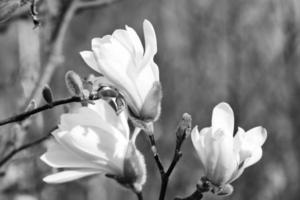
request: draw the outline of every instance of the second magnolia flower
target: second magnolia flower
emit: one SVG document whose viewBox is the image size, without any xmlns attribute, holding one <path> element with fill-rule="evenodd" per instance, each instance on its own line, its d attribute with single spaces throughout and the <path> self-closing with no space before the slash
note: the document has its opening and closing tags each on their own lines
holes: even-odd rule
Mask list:
<svg viewBox="0 0 300 200">
<path fill-rule="evenodd" d="M 143 156 L 138 150 L 135 145 L 135 138 L 130 139 L 130 133 L 127 120 L 127 115 L 123 112 L 117 115 L 111 106 L 106 102 L 102 100 L 97 100 L 95 104 L 88 107 L 83 107 L 79 109 L 74 113 L 63 114 L 60 121 L 59 128 L 52 133 L 57 142 L 49 148 L 46 153 L 41 156 L 42 160 L 51 167 L 62 169 L 60 172 L 45 177 L 44 181 L 50 183 L 61 183 L 71 181 L 88 176 L 96 174 L 103 174 L 113 178 L 123 185 L 131 188 L 137 191 L 141 191 L 142 187 L 146 180 L 146 169 Z"/>
<path fill-rule="evenodd" d="M 258 162 L 262 156 L 262 149 L 261 147 L 264 143 L 267 137 L 267 131 L 262 127 L 255 127 L 246 132 L 241 128 L 239 127 L 235 136 L 233 136 L 234 130 L 234 115 L 230 106 L 226 103 L 220 103 L 213 109 L 211 127 L 204 128 L 199 132 L 197 126 L 192 130 L 191 137 L 194 146 L 197 152 L 203 167 L 204 177 L 208 180 L 215 186 L 222 189 L 230 187 L 229 184 L 238 178 L 243 173 L 244 169 Z M 224 191 L 215 191 L 219 193 Z"/>
<path fill-rule="evenodd" d="M 133 117 L 144 122 L 149 122 L 154 121 L 160 116 L 160 107 L 162 95 L 161 85 L 159 79 L 159 72 L 158 67 L 153 60 L 154 56 L 157 52 L 157 44 L 156 35 L 153 26 L 149 21 L 145 20 L 143 24 L 145 43 L 145 50 L 136 32 L 130 27 L 126 26 L 125 30 L 121 29 L 114 31 L 112 35 L 107 35 L 101 38 L 96 38 L 92 39 L 92 51 L 83 51 L 80 53 L 86 64 L 96 71 L 104 75 L 108 82 L 110 84 L 118 89 L 124 97 L 129 107 L 129 111 Z"/>
</svg>

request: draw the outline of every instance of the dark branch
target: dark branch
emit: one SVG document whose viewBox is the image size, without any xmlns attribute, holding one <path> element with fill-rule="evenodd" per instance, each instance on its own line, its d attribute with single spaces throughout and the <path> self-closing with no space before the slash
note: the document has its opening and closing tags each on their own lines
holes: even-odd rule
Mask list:
<svg viewBox="0 0 300 200">
<path fill-rule="evenodd" d="M 57 106 L 69 103 L 76 102 L 81 102 L 81 97 L 69 97 L 71 98 L 62 99 L 55 101 L 51 104 L 46 104 L 42 106 L 32 110 L 30 110 L 26 112 L 19 114 L 15 116 L 13 116 L 7 119 L 0 121 L 0 126 L 4 126 L 3 125 L 15 122 L 19 122 L 24 120 L 32 115 L 36 114 L 37 113 L 42 112 L 42 111 L 50 109 Z"/>
<path fill-rule="evenodd" d="M 152 153 L 153 151 L 154 158 L 156 162 L 158 168 L 161 175 L 162 177 L 165 173 L 165 171 L 159 156 L 157 152 L 156 144 L 154 136 L 154 134 L 150 134 L 149 136 L 151 147 Z"/>
<path fill-rule="evenodd" d="M 85 100 L 80 97 L 76 96 L 72 97 L 71 97 L 54 101 L 50 104 L 46 104 L 40 107 L 33 109 L 20 114 L 1 121 L 0 122 L 0 126 L 11 123 L 16 122 L 20 122 L 35 114 L 52 108 L 61 105 L 76 102 L 81 102 Z M 100 97 L 91 95 L 88 100 L 96 100 L 100 98 Z"/>
<path fill-rule="evenodd" d="M 52 130 L 47 133 L 48 134 L 36 140 L 30 142 L 19 147 L 15 148 L 12 150 L 5 156 L 0 160 L 0 167 L 2 166 L 8 161 L 16 154 L 24 150 L 32 147 L 41 143 L 46 140 L 51 136 L 51 132 L 57 128 L 58 127 L 54 127 Z"/>
</svg>

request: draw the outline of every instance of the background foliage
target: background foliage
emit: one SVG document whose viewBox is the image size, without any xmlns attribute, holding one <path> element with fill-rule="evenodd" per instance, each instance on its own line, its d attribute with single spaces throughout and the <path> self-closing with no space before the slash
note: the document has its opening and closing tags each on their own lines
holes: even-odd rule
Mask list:
<svg viewBox="0 0 300 200">
<path fill-rule="evenodd" d="M 92 72 L 82 61 L 78 52 L 90 48 L 90 40 L 94 37 L 112 33 L 116 28 L 123 28 L 125 24 L 132 26 L 142 37 L 142 23 L 145 18 L 152 22 L 156 30 L 158 41 L 158 53 L 156 60 L 159 66 L 164 95 L 162 107 L 162 115 L 155 127 L 158 140 L 158 149 L 165 164 L 170 162 L 173 153 L 176 126 L 183 112 L 189 112 L 193 117 L 193 124 L 202 127 L 209 126 L 212 108 L 221 101 L 226 101 L 231 104 L 235 112 L 236 121 L 241 127 L 248 129 L 261 124 L 268 130 L 269 136 L 265 145 L 263 159 L 245 172 L 241 178 L 234 182 L 235 191 L 233 195 L 224 199 L 240 200 L 275 200 L 279 199 L 296 200 L 300 195 L 299 185 L 300 139 L 298 132 L 300 125 L 300 56 L 300 2 L 296 0 L 192 0 L 188 1 L 174 0 L 118 0 L 112 4 L 104 7 L 83 10 L 75 15 L 66 33 L 66 38 L 63 45 L 64 63 L 57 68 L 49 83 L 56 97 L 64 97 L 68 95 L 64 82 L 64 75 L 67 70 L 73 70 L 85 77 Z M 45 0 L 40 2 L 47 2 L 47 7 L 41 7 L 43 16 L 49 13 L 58 18 L 43 18 L 41 28 L 33 29 L 32 20 L 25 16 L 16 17 L 0 24 L 0 118 L 5 118 L 21 111 L 24 105 L 43 71 L 52 43 L 52 39 L 60 13 L 70 1 Z M 12 161 L 1 168 L 0 187 L 0 199 L 28 200 L 41 199 L 45 200 L 68 199 L 76 200 L 113 199 L 134 199 L 133 194 L 104 178 L 96 177 L 62 185 L 48 185 L 42 182 L 42 177 L 51 170 L 38 159 L 45 150 L 45 146 L 40 145 L 15 157 Z M 63 111 L 63 106 L 36 116 L 26 129 L 16 125 L 3 126 L 0 130 L 0 157 L 4 156 L 6 151 L 15 142 L 29 141 L 43 135 L 57 123 L 60 115 Z M 184 156 L 172 175 L 166 199 L 172 199 L 177 195 L 186 195 L 192 192 L 201 174 L 198 161 L 190 140 L 188 138 L 183 147 Z M 150 151 L 146 136 L 140 135 L 138 139 L 138 146 L 145 155 L 148 169 L 148 179 L 144 191 L 145 199 L 157 199 L 160 183 L 160 178 Z M 205 199 L 215 199 L 212 195 L 207 195 Z"/>
</svg>

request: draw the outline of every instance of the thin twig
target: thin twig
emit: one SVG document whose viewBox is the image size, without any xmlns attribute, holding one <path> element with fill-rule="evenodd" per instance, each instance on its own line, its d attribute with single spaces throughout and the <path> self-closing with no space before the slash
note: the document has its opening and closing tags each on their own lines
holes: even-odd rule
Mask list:
<svg viewBox="0 0 300 200">
<path fill-rule="evenodd" d="M 64 63 L 64 59 L 63 52 L 64 42 L 68 28 L 73 18 L 73 17 L 79 9 L 87 9 L 93 7 L 98 7 L 112 2 L 115 0 L 97 0 L 91 1 L 73 0 L 70 5 L 65 14 L 63 18 L 57 35 L 55 39 L 54 40 L 52 49 L 50 55 L 40 79 L 30 98 L 28 100 L 27 105 L 33 99 L 35 100 L 37 104 L 39 104 L 41 100 L 41 93 L 45 85 L 49 82 L 57 67 Z M 25 108 L 27 107 L 26 105 Z"/>
<path fill-rule="evenodd" d="M 78 10 L 81 9 L 85 9 L 94 7 L 103 6 L 117 1 L 115 0 L 90 0 L 92 1 L 80 0 L 82 1 L 78 2 L 78 7 L 77 5 Z"/>
<path fill-rule="evenodd" d="M 153 152 L 154 158 L 155 160 L 158 168 L 161 175 L 161 176 L 165 174 L 165 171 L 161 161 L 159 155 L 157 151 L 156 144 L 154 136 L 154 134 L 149 134 L 149 138 L 151 146 L 152 154 Z"/>
<path fill-rule="evenodd" d="M 184 113 L 181 120 L 178 125 L 176 132 L 176 145 L 174 154 L 173 159 L 166 172 L 160 160 L 159 156 L 157 152 L 156 144 L 154 136 L 154 131 L 152 126 L 146 130 L 144 130 L 148 133 L 151 145 L 151 149 L 154 155 L 155 160 L 161 176 L 161 187 L 160 191 L 159 200 L 164 200 L 165 197 L 168 184 L 169 178 L 176 165 L 182 156 L 181 147 L 183 143 L 186 138 L 190 133 L 191 129 L 192 120 L 191 116 L 187 113 Z"/>
<path fill-rule="evenodd" d="M 50 109 L 57 106 L 75 102 L 80 102 L 89 100 L 90 101 L 97 100 L 101 98 L 101 96 L 95 95 L 90 95 L 88 99 L 87 100 L 82 98 L 83 97 L 75 96 L 71 97 L 57 100 L 52 102 L 51 104 L 46 104 L 37 108 L 30 110 L 25 112 L 0 121 L 0 126 L 11 123 L 18 122 L 22 121 L 26 119 L 32 115 L 36 114 L 43 111 Z"/>
<path fill-rule="evenodd" d="M 2 126 L 10 123 L 23 121 L 25 119 L 35 114 L 43 111 L 46 110 L 50 109 L 57 106 L 69 103 L 76 102 L 80 102 L 82 101 L 81 97 L 80 97 L 74 96 L 76 97 L 73 97 L 62 99 L 52 102 L 52 104 L 46 104 L 42 106 L 17 115 L 11 117 L 0 121 L 0 126 Z"/>
<path fill-rule="evenodd" d="M 63 63 L 64 60 L 63 55 L 63 48 L 65 36 L 67 32 L 70 23 L 73 17 L 77 7 L 77 4 L 79 0 L 73 0 L 70 5 L 66 12 L 66 13 L 63 18 L 57 35 L 55 39 L 54 40 L 52 50 L 49 57 L 48 61 L 46 65 L 39 81 L 31 96 L 28 101 L 28 103 L 33 99 L 35 100 L 37 104 L 39 104 L 42 98 L 41 93 L 44 87 L 50 80 L 56 68 Z"/>
<path fill-rule="evenodd" d="M 185 133 L 179 137 L 177 135 L 176 146 L 173 158 L 171 163 L 166 172 L 163 176 L 161 176 L 162 181 L 160 193 L 159 200 L 164 200 L 166 193 L 167 188 L 169 180 L 169 178 L 176 165 L 182 156 L 181 148 L 182 144 L 186 137 L 186 135 Z"/>
<path fill-rule="evenodd" d="M 143 200 L 143 197 L 142 192 L 138 192 L 134 193 L 137 195 L 138 200 Z"/>
<path fill-rule="evenodd" d="M 51 129 L 52 130 L 48 132 L 47 135 L 44 136 L 36 140 L 32 141 L 17 148 L 15 148 L 12 150 L 4 157 L 0 160 L 0 167 L 2 166 L 8 161 L 16 154 L 24 150 L 32 147 L 41 143 L 46 140 L 51 136 L 51 132 L 57 128 L 56 126 L 55 128 Z"/>
</svg>

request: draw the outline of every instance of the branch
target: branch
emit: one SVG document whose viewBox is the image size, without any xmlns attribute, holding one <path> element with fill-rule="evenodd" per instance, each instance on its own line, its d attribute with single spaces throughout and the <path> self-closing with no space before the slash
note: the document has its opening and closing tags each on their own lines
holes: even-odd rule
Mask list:
<svg viewBox="0 0 300 200">
<path fill-rule="evenodd" d="M 46 140 L 51 136 L 51 132 L 57 128 L 58 127 L 54 127 L 54 128 L 50 130 L 47 134 L 47 135 L 44 136 L 38 139 L 23 145 L 17 148 L 15 148 L 12 150 L 4 157 L 0 160 L 0 167 L 2 166 L 8 161 L 16 154 L 24 150 L 32 147 L 41 143 Z"/>
<path fill-rule="evenodd" d="M 143 197 L 142 192 L 136 192 L 135 194 L 137 195 L 137 199 L 139 200 L 143 200 Z"/>
<path fill-rule="evenodd" d="M 154 156 L 154 158 L 156 162 L 158 168 L 161 175 L 162 177 L 165 173 L 165 171 L 161 161 L 159 155 L 157 151 L 155 137 L 154 139 L 154 134 L 149 134 L 149 138 L 151 146 L 151 149 Z"/>
<path fill-rule="evenodd" d="M 98 6 L 106 5 L 109 3 L 115 1 L 113 0 L 95 0 L 91 1 L 83 0 L 73 0 L 67 10 L 63 18 L 58 32 L 54 40 L 52 49 L 47 63 L 39 81 L 34 91 L 28 101 L 27 103 L 28 105 L 33 98 L 35 100 L 37 104 L 39 104 L 41 100 L 41 95 L 40 95 L 43 89 L 44 85 L 45 85 L 49 82 L 57 67 L 64 63 L 64 59 L 63 52 L 64 42 L 68 28 L 73 18 L 73 17 L 79 9 L 85 9 Z M 25 108 L 27 107 L 26 105 Z"/>
<path fill-rule="evenodd" d="M 176 131 L 176 145 L 174 154 L 173 159 L 171 163 L 166 172 L 165 171 L 163 166 L 160 160 L 159 155 L 157 152 L 157 150 L 154 136 L 153 125 L 149 127 L 145 131 L 148 133 L 151 145 L 151 149 L 154 155 L 155 160 L 161 176 L 161 187 L 160 191 L 159 200 L 164 200 L 168 184 L 169 178 L 176 165 L 182 156 L 181 147 L 183 143 L 187 136 L 188 135 L 190 134 L 191 128 L 192 119 L 190 115 L 186 113 L 184 113 L 182 117 L 182 120 L 180 121 Z"/>
<path fill-rule="evenodd" d="M 93 7 L 104 6 L 111 3 L 116 2 L 116 0 L 93 0 L 89 1 L 85 0 L 82 0 L 78 2 L 78 10 L 81 9 L 85 9 Z"/>
<path fill-rule="evenodd" d="M 61 99 L 54 101 L 50 104 L 46 104 L 42 106 L 28 111 L 15 116 L 13 116 L 7 119 L 0 121 L 0 126 L 2 126 L 10 123 L 24 121 L 22 120 L 26 119 L 32 115 L 52 108 L 57 106 L 75 102 L 79 102 L 86 101 L 85 99 L 81 99 L 83 98 L 78 96 L 74 96 L 72 97 Z M 100 99 L 100 96 L 95 95 L 90 95 L 89 99 L 87 100 L 95 100 Z"/>
</svg>

